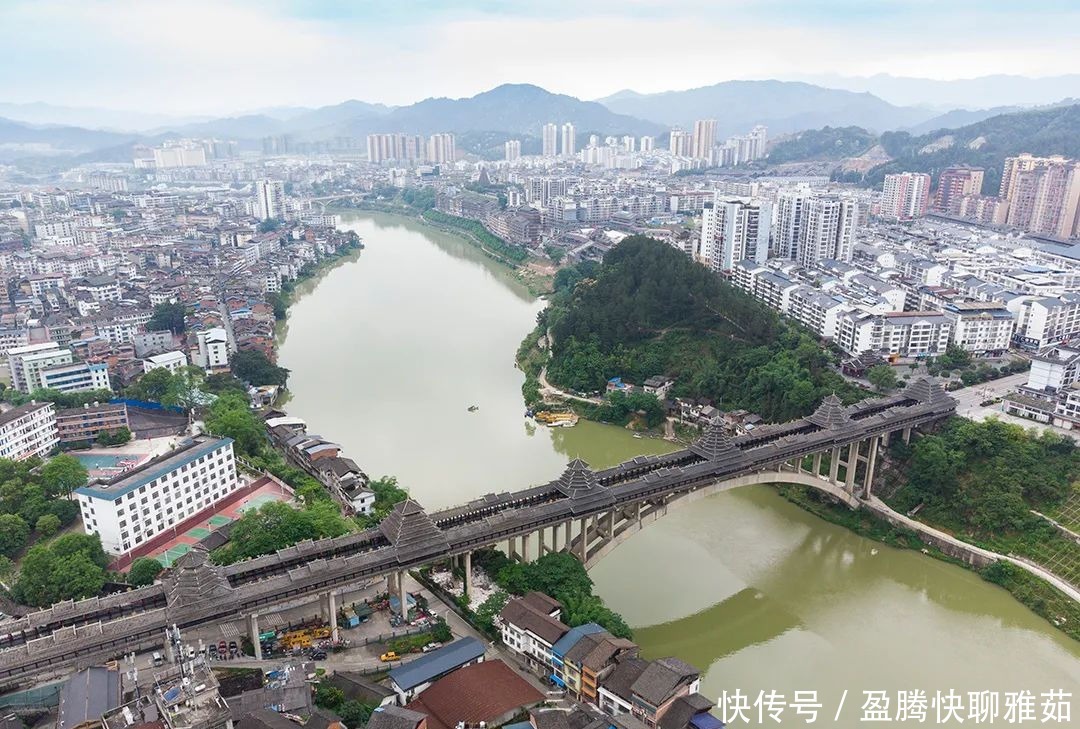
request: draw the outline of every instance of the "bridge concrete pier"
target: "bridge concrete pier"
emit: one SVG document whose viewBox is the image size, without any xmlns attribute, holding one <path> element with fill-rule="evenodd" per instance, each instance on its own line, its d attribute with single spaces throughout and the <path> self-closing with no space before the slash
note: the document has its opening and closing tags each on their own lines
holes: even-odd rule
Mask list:
<svg viewBox="0 0 1080 729">
<path fill-rule="evenodd" d="M 256 660 L 262 660 L 261 642 L 259 638 L 258 617 L 258 612 L 252 612 L 248 617 L 248 627 L 250 640 L 253 646 L 254 656 Z"/>
<path fill-rule="evenodd" d="M 833 482 L 837 482 L 838 471 L 840 463 L 840 447 L 833 447 L 830 454 L 830 460 L 829 481 Z"/>
<path fill-rule="evenodd" d="M 910 444 L 912 428 L 910 427 L 905 427 L 902 431 L 902 437 L 905 444 Z"/>
<path fill-rule="evenodd" d="M 820 452 L 816 452 L 813 457 L 813 476 L 821 476 L 821 470 L 822 458 L 823 454 Z"/>
<path fill-rule="evenodd" d="M 845 488 L 849 493 L 852 492 L 855 480 L 858 462 L 858 458 L 859 440 L 850 444 L 848 451 L 846 466 L 845 483 Z"/>
<path fill-rule="evenodd" d="M 339 630 L 337 614 L 337 596 L 335 591 L 332 590 L 327 593 L 328 603 L 328 620 L 331 627 L 331 640 L 336 643 L 339 639 Z"/>
<path fill-rule="evenodd" d="M 473 592 L 472 579 L 471 552 L 465 552 L 463 556 L 464 564 L 464 594 L 469 597 L 471 597 Z"/>
<path fill-rule="evenodd" d="M 407 620 L 408 615 L 407 594 L 405 584 L 406 571 L 401 571 L 397 573 L 397 580 L 402 619 Z"/>
<path fill-rule="evenodd" d="M 870 498 L 874 473 L 875 469 L 879 442 L 879 438 L 875 437 L 870 440 L 869 454 L 864 481 L 863 498 Z"/>
</svg>

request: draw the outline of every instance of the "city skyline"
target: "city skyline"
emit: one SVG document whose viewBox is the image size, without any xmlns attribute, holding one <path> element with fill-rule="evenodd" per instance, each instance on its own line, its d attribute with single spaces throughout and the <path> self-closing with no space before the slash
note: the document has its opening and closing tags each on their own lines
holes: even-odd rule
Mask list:
<svg viewBox="0 0 1080 729">
<path fill-rule="evenodd" d="M 559 5 L 525 9 L 498 2 L 473 2 L 448 7 L 428 2 L 391 9 L 372 4 L 253 2 L 136 3 L 114 0 L 85 4 L 62 0 L 31 3 L 15 0 L 0 10 L 0 39 L 18 64 L 4 64 L 0 76 L 10 102 L 152 110 L 165 114 L 223 114 L 294 105 L 319 106 L 351 98 L 400 106 L 433 96 L 466 97 L 503 83 L 533 83 L 584 99 L 597 99 L 626 88 L 649 93 L 740 79 L 800 79 L 812 74 L 862 76 L 884 73 L 932 79 L 959 79 L 998 73 L 1045 77 L 1080 67 L 1069 29 L 1077 26 L 1080 9 L 1053 2 L 1039 10 L 1040 34 L 1016 37 L 1017 22 L 1032 22 L 1032 12 L 1006 3 L 981 3 L 976 21 L 963 23 L 965 34 L 954 32 L 975 3 L 961 2 L 942 7 L 923 3 L 882 2 L 871 5 L 840 0 L 781 9 L 776 3 L 664 3 L 637 0 L 630 18 L 622 5 L 602 0 L 585 8 Z M 760 53 L 760 33 L 738 34 L 720 47 L 710 41 L 722 21 L 758 28 L 772 37 L 769 54 Z M 671 46 L 663 38 L 679 38 L 680 82 L 670 82 Z M 627 53 L 629 38 L 657 39 L 638 43 Z M 935 23 L 928 24 L 923 12 L 933 12 Z"/>
</svg>

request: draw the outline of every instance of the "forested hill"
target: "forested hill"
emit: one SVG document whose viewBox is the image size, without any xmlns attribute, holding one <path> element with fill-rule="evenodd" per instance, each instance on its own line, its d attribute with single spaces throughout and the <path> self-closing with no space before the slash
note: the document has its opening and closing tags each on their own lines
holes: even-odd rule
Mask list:
<svg viewBox="0 0 1080 729">
<path fill-rule="evenodd" d="M 619 376 L 639 385 L 651 375 L 666 374 L 676 378 L 676 395 L 709 398 L 725 409 L 743 408 L 759 413 L 767 420 L 782 421 L 811 412 L 820 399 L 834 390 L 850 403 L 862 394 L 829 369 L 830 354 L 807 334 L 784 321 L 766 307 L 668 245 L 643 235 L 627 238 L 607 254 L 601 266 L 583 264 L 560 272 L 551 305 L 540 317 L 553 339 L 552 357 L 547 370 L 551 382 L 583 392 L 601 390 L 609 378 Z"/>
<path fill-rule="evenodd" d="M 926 172 L 935 176 L 948 166 L 962 164 L 984 167 L 987 171 L 983 194 L 996 194 L 1004 158 L 1026 152 L 1041 155 L 1060 154 L 1069 157 L 1080 157 L 1080 103 L 999 115 L 955 129 L 941 129 L 924 134 L 914 135 L 904 132 L 886 132 L 878 137 L 858 127 L 832 128 L 803 132 L 777 144 L 770 152 L 769 163 L 778 163 L 811 160 L 827 160 L 858 156 L 879 143 L 890 161 L 872 168 L 866 174 L 848 173 L 844 180 L 879 187 L 885 174 L 903 171 Z"/>
</svg>

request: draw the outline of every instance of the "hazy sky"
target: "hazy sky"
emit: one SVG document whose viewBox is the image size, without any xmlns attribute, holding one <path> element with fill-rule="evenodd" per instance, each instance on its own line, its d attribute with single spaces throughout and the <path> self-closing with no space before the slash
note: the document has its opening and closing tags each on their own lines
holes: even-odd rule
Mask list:
<svg viewBox="0 0 1080 729">
<path fill-rule="evenodd" d="M 402 105 L 430 96 L 467 96 L 505 82 L 527 82 L 584 98 L 596 98 L 626 87 L 646 92 L 699 86 L 730 79 L 783 78 L 824 72 L 859 76 L 877 73 L 947 79 L 1002 73 L 1042 76 L 1080 71 L 1080 2 L 1073 0 L 667 0 L 533 0 L 529 2 L 406 0 L 0 0 L 0 100 L 186 113 L 216 113 L 276 106 L 327 104 L 351 98 Z"/>
</svg>

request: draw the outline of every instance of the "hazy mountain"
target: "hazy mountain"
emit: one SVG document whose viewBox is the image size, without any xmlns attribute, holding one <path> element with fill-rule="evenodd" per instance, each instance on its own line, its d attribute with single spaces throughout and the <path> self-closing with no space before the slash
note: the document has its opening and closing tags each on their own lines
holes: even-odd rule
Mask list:
<svg viewBox="0 0 1080 729">
<path fill-rule="evenodd" d="M 573 122 L 578 132 L 595 132 L 603 134 L 661 134 L 666 130 L 659 124 L 615 113 L 599 103 L 583 101 L 567 95 L 555 94 L 530 84 L 505 84 L 472 97 L 459 99 L 430 98 L 408 106 L 396 108 L 378 119 L 353 120 L 343 126 L 351 133 L 357 134 L 375 131 L 399 131 L 420 134 L 429 134 L 438 132 L 499 131 L 515 134 L 539 135 L 545 122 Z"/>
<path fill-rule="evenodd" d="M 169 115 L 149 112 L 88 107 L 60 106 L 42 102 L 24 103 L 0 102 L 0 116 L 7 119 L 37 125 L 61 125 L 113 131 L 138 131 L 151 129 L 171 124 L 184 124 L 208 119 L 211 117 Z"/>
<path fill-rule="evenodd" d="M 948 81 L 877 74 L 869 77 L 848 77 L 833 75 L 808 76 L 804 80 L 834 88 L 860 92 L 868 92 L 897 105 L 925 105 L 943 109 L 963 108 L 972 109 L 1006 106 L 1029 106 L 1049 104 L 1065 98 L 1080 97 L 1080 74 L 1035 78 L 1013 75 L 995 75 Z"/>
<path fill-rule="evenodd" d="M 357 100 L 348 100 L 335 105 L 324 106 L 316 109 L 303 109 L 283 118 L 287 126 L 292 132 L 309 130 L 357 119 L 382 117 L 390 113 L 391 108 L 381 104 L 373 104 Z"/>
<path fill-rule="evenodd" d="M 139 135 L 88 129 L 71 126 L 47 125 L 36 125 L 0 118 L 0 159 L 12 159 L 24 156 L 39 155 L 78 154 L 102 148 L 131 142 L 137 139 Z"/>
<path fill-rule="evenodd" d="M 975 123 L 999 115 L 1024 111 L 1024 107 L 1016 106 L 1003 106 L 993 108 L 972 110 L 964 109 L 956 109 L 933 117 L 918 124 L 908 127 L 904 130 L 913 134 L 920 134 L 940 129 L 956 128 Z"/>
<path fill-rule="evenodd" d="M 691 126 L 695 119 L 717 119 L 717 135 L 722 137 L 747 131 L 756 124 L 766 124 L 772 136 L 825 126 L 859 126 L 878 130 L 898 128 L 918 123 L 934 115 L 932 111 L 894 106 L 871 94 L 824 88 L 805 83 L 766 80 L 762 81 L 729 81 L 690 90 L 645 94 L 624 91 L 599 101 L 611 110 L 668 125 Z"/>
</svg>

